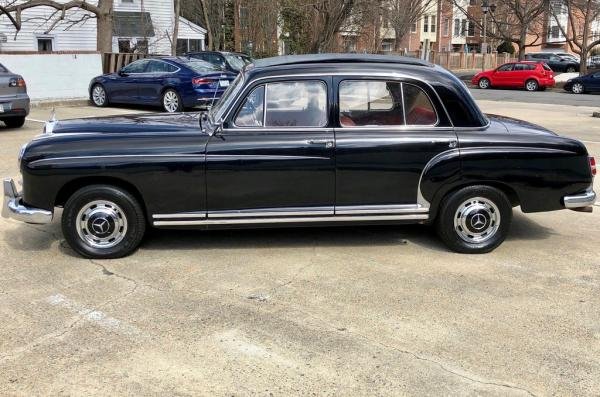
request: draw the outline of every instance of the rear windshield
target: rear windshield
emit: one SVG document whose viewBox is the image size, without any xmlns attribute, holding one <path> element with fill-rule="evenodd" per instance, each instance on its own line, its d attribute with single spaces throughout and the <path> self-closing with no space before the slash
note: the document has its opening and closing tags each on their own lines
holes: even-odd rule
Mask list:
<svg viewBox="0 0 600 397">
<path fill-rule="evenodd" d="M 234 54 L 224 54 L 227 61 L 232 69 L 239 72 L 243 69 L 243 67 L 250 63 L 251 63 L 250 59 L 246 57 L 240 55 Z"/>
<path fill-rule="evenodd" d="M 543 63 L 542 65 L 545 70 L 548 71 L 552 71 L 552 70 L 547 64 Z"/>
<path fill-rule="evenodd" d="M 220 69 L 210 63 L 203 61 L 196 60 L 192 60 L 192 61 L 184 63 L 185 66 L 193 71 L 193 72 L 198 73 L 210 73 L 218 71 L 220 71 Z"/>
</svg>

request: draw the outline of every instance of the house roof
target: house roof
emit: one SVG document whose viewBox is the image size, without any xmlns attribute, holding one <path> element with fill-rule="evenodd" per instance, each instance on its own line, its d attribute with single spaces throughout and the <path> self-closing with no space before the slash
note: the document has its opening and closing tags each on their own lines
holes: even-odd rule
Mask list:
<svg viewBox="0 0 600 397">
<path fill-rule="evenodd" d="M 113 35 L 119 37 L 155 37 L 155 32 L 151 17 L 149 12 L 129 12 L 115 11 L 113 18 Z"/>
<path fill-rule="evenodd" d="M 196 24 L 181 16 L 179 18 L 179 33 L 177 37 L 187 39 L 202 39 L 206 37 L 207 30 L 200 26 Z"/>
</svg>

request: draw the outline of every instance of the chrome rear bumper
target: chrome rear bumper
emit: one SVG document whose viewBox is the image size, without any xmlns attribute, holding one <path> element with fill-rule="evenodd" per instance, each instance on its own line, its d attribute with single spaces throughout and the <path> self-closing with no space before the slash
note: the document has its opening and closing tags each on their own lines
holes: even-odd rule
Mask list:
<svg viewBox="0 0 600 397">
<path fill-rule="evenodd" d="M 29 207 L 23 205 L 21 196 L 17 192 L 13 179 L 6 179 L 3 181 L 4 199 L 2 210 L 2 217 L 9 218 L 32 224 L 47 224 L 52 222 L 54 212 L 41 209 Z"/>
<path fill-rule="evenodd" d="M 585 192 L 580 194 L 574 195 L 564 196 L 564 202 L 565 208 L 570 209 L 575 209 L 575 210 L 583 208 L 590 207 L 594 205 L 596 200 L 596 194 L 591 187 Z"/>
</svg>

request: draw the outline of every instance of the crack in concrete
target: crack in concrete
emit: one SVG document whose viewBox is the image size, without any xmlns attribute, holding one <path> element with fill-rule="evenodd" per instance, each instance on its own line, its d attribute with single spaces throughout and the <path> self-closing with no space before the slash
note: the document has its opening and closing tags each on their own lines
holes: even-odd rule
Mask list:
<svg viewBox="0 0 600 397">
<path fill-rule="evenodd" d="M 125 280 L 134 284 L 136 290 L 139 286 L 160 292 L 168 292 L 152 285 L 146 283 L 142 283 L 135 279 L 116 272 L 107 268 L 106 266 L 100 263 L 93 259 L 89 259 L 90 263 L 100 268 L 103 274 L 107 276 L 114 276 L 121 279 Z"/>
</svg>

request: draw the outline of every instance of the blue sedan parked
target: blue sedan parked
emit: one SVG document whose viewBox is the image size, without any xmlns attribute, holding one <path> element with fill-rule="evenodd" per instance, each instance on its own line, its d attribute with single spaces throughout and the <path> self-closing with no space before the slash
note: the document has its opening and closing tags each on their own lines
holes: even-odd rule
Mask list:
<svg viewBox="0 0 600 397">
<path fill-rule="evenodd" d="M 581 94 L 587 92 L 600 92 L 600 71 L 595 71 L 583 76 L 578 77 L 570 80 L 565 84 L 564 88 L 566 91 L 570 91 L 576 94 Z"/>
<path fill-rule="evenodd" d="M 235 74 L 220 70 L 211 64 L 207 62 L 178 57 L 165 57 L 139 60 L 126 66 L 116 73 L 104 75 L 94 78 L 90 84 L 90 98 L 97 107 L 104 107 L 111 103 L 160 106 L 166 111 L 172 113 L 200 105 L 211 105 L 219 99 L 228 86 L 235 78 Z"/>
</svg>

